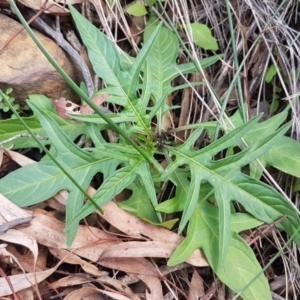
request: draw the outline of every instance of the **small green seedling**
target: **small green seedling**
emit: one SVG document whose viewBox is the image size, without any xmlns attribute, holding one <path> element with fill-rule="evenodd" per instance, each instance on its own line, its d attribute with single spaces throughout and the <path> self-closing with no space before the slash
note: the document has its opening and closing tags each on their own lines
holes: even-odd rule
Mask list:
<svg viewBox="0 0 300 300">
<path fill-rule="evenodd" d="M 22 109 L 20 105 L 21 104 L 14 103 L 16 99 L 9 95 L 12 93 L 13 89 L 11 88 L 7 88 L 5 92 L 6 99 L 8 100 L 13 107 L 19 114 L 22 113 L 23 110 L 28 110 L 29 108 L 30 107 L 26 104 Z M 4 113 L 8 113 L 12 110 L 11 109 L 9 105 L 0 94 L 0 111 L 1 109 Z M 15 114 L 12 113 L 11 118 L 13 119 L 17 118 Z"/>
</svg>

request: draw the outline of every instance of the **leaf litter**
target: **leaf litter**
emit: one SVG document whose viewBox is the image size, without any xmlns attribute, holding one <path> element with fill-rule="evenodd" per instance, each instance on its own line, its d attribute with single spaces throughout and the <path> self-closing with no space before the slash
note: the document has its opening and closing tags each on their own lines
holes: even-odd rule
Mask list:
<svg viewBox="0 0 300 300">
<path fill-rule="evenodd" d="M 22 282 L 23 284 L 13 285 L 14 292 L 20 291 L 46 279 L 56 272 L 58 267 L 63 263 L 81 266 L 84 276 L 75 277 L 67 275 L 64 280 L 60 279 L 58 283 L 53 283 L 48 287 L 57 289 L 66 285 L 81 285 L 85 282 L 92 282 L 91 276 L 96 277 L 98 282 L 115 288 L 121 293 L 127 294 L 127 289 L 123 290 L 124 283 L 119 284 L 109 276 L 107 271 L 101 271 L 99 267 L 122 271 L 130 277 L 133 276 L 144 282 L 149 289 L 148 299 L 162 299 L 162 288 L 160 280 L 164 278 L 156 265 L 146 259 L 146 257 L 169 258 L 184 238 L 168 230 L 150 224 L 124 211 L 111 201 L 103 206 L 104 215 L 98 212 L 99 217 L 118 230 L 119 234 L 113 234 L 95 227 L 87 225 L 80 225 L 78 232 L 71 248 L 66 247 L 65 223 L 55 218 L 55 213 L 48 212 L 39 207 L 34 207 L 30 210 L 21 209 L 6 199 L 9 211 L 19 217 L 31 217 L 31 223 L 26 226 L 20 226 L 16 229 L 11 229 L 0 236 L 2 240 L 15 244 L 19 244 L 28 249 L 34 254 L 34 258 L 25 254 L 21 255 L 15 248 L 18 258 L 11 254 L 15 261 L 23 271 L 23 274 L 7 276 L 9 278 L 0 278 L 0 286 L 4 286 L 0 291 L 0 296 L 5 296 L 12 293 L 8 281 L 14 282 Z M 38 245 L 48 248 L 48 254 L 56 258 L 58 262 L 54 267 L 41 271 L 27 268 L 34 265 L 40 253 L 37 246 Z M 69 195 L 66 191 L 61 191 L 42 205 L 57 208 L 59 203 L 63 211 Z M 191 265 L 204 267 L 209 265 L 198 249 L 197 249 L 187 261 Z M 7 149 L 6 153 L 18 163 L 23 166 L 35 162 L 21 154 Z M 7 205 L 0 208 L 0 214 L 8 215 Z M 95 191 L 91 186 L 87 192 L 92 196 Z M 78 289 L 79 294 L 85 294 L 86 290 Z M 116 299 L 134 299 L 119 297 L 115 295 Z M 115 294 L 110 291 L 109 295 Z"/>
</svg>

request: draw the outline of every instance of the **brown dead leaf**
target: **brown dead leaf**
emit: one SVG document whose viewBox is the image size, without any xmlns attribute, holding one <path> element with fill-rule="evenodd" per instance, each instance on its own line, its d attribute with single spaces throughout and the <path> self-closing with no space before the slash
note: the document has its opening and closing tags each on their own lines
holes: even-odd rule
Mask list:
<svg viewBox="0 0 300 300">
<path fill-rule="evenodd" d="M 68 294 L 64 299 L 65 300 L 80 300 L 84 299 L 93 300 L 105 300 L 101 294 L 101 292 L 99 289 L 90 287 L 82 287 L 84 288 L 77 289 L 74 291 Z"/>
<path fill-rule="evenodd" d="M 0 152 L 0 166 L 2 166 L 3 159 L 3 155 L 4 151 L 1 147 Z"/>
<path fill-rule="evenodd" d="M 15 292 L 28 288 L 42 281 L 48 277 L 55 272 L 59 264 L 58 265 L 50 269 L 44 271 L 33 273 L 21 274 L 8 276 L 9 281 L 10 279 L 11 284 L 13 287 Z M 0 279 L 0 297 L 11 295 L 13 292 L 10 287 L 8 283 L 6 278 L 2 277 Z"/>
<path fill-rule="evenodd" d="M 21 166 L 25 166 L 32 163 L 36 163 L 37 162 L 27 157 L 19 152 L 13 151 L 8 149 L 4 149 L 6 155 L 10 157 L 11 159 L 12 160 Z"/>
<path fill-rule="evenodd" d="M 197 300 L 205 295 L 203 280 L 201 276 L 199 275 L 197 271 L 194 271 L 189 289 L 188 298 L 188 300 Z"/>
<path fill-rule="evenodd" d="M 138 275 L 139 280 L 140 279 L 146 284 L 150 291 L 150 294 L 147 289 L 146 292 L 146 299 L 148 300 L 152 300 L 163 299 L 162 287 L 161 284 L 160 280 L 156 277 L 154 276 Z"/>
<path fill-rule="evenodd" d="M 40 209 L 34 210 L 35 217 L 29 227 L 18 229 L 35 239 L 38 243 L 52 248 L 63 249 L 68 249 L 66 242 L 66 235 L 64 231 L 65 224 L 50 216 L 44 211 Z M 99 257 L 106 247 L 110 246 L 118 241 L 116 237 L 97 228 L 80 225 L 75 239 L 72 246 L 69 250 L 80 256 L 92 261 L 97 261 Z"/>
<path fill-rule="evenodd" d="M 181 127 L 185 125 L 189 124 L 190 114 L 190 110 L 192 99 L 191 100 L 192 94 L 192 90 L 191 88 L 187 88 L 183 90 L 183 95 L 181 103 L 180 117 L 179 120 L 178 127 Z M 188 134 L 189 131 L 181 131 L 177 133 L 176 137 L 176 141 L 181 144 L 187 139 L 189 135 Z"/>
<path fill-rule="evenodd" d="M 89 279 L 86 275 L 86 278 L 81 276 L 71 275 L 72 276 L 67 276 L 60 279 L 56 281 L 51 283 L 51 287 L 54 289 L 58 289 L 58 288 L 71 286 L 80 285 L 91 282 L 92 279 Z"/>
<path fill-rule="evenodd" d="M 106 275 L 106 272 L 102 272 L 94 265 L 80 258 L 80 257 L 73 253 L 63 249 L 53 248 L 48 247 L 52 255 L 59 259 L 63 259 L 65 263 L 74 264 L 72 265 L 77 264 L 81 266 L 84 271 L 89 274 L 99 277 L 103 275 Z"/>
<path fill-rule="evenodd" d="M 1 229 L 0 240 L 16 244 L 21 245 L 29 249 L 33 255 L 33 259 L 32 263 L 35 270 L 38 254 L 38 246 L 35 240 L 29 236 L 17 230 L 13 229 L 8 229 L 18 225 L 30 222 L 32 219 L 32 215 L 28 212 L 20 208 L 5 197 L 0 193 L 0 201 L 1 205 L 0 210 L 0 231 Z M 17 262 L 19 260 L 16 258 Z"/>
<path fill-rule="evenodd" d="M 115 203 L 111 201 L 102 207 L 104 213 L 103 215 L 99 213 L 99 215 L 116 228 L 132 237 L 144 238 L 145 236 L 155 241 L 159 241 L 163 242 L 168 241 L 168 243 L 174 243 L 178 246 L 183 241 L 183 237 L 166 229 L 150 224 L 130 214 L 118 207 Z M 196 266 L 209 266 L 206 260 L 200 251 L 201 250 L 196 250 L 192 255 L 187 261 L 187 262 Z M 93 188 L 89 188 L 88 193 L 92 196 L 94 192 Z"/>
<path fill-rule="evenodd" d="M 33 271 L 35 270 L 38 254 L 38 246 L 36 240 L 31 237 L 23 233 L 18 230 L 13 229 L 9 229 L 5 234 L 0 235 L 0 239 L 4 241 L 9 242 L 16 244 L 21 245 L 29 249 L 31 252 L 33 256 L 33 262 L 32 259 L 31 257 L 31 263 L 33 267 Z M 19 262 L 17 257 L 16 257 L 12 254 L 11 254 L 14 258 L 20 267 L 23 269 L 23 268 Z"/>
<path fill-rule="evenodd" d="M 59 116 L 64 119 L 68 120 L 72 119 L 67 115 L 65 114 L 70 113 L 78 113 L 80 109 L 80 106 L 67 99 L 63 97 L 59 97 L 61 98 L 55 100 L 54 104 L 56 111 L 58 115 Z"/>
<path fill-rule="evenodd" d="M 84 105 L 80 107 L 80 113 L 83 114 L 93 114 L 94 112 L 94 110 L 88 105 Z"/>
<path fill-rule="evenodd" d="M 173 118 L 173 114 L 170 110 L 165 113 L 164 113 L 162 121 L 162 129 L 164 129 L 166 131 L 172 129 L 174 127 L 173 123 L 174 125 Z M 174 96 L 170 95 L 166 98 L 166 104 L 169 106 L 173 105 L 172 104 L 173 97 Z"/>
<path fill-rule="evenodd" d="M 81 106 L 76 104 L 69 100 L 63 97 L 58 98 L 60 99 L 56 99 L 54 104 L 56 109 L 57 113 L 61 118 L 69 120 L 72 118 L 65 114 L 69 113 L 92 114 L 93 114 L 94 110 L 87 104 Z M 102 94 L 98 95 L 92 100 L 96 105 L 100 107 L 108 98 L 110 96 L 107 94 Z"/>
<path fill-rule="evenodd" d="M 18 260 L 15 256 L 8 251 L 7 251 L 6 247 L 9 246 L 6 244 L 1 244 L 0 247 L 0 255 L 2 262 L 6 262 L 6 263 L 11 265 L 12 266 L 16 265 L 25 273 L 24 269 L 23 269 Z"/>
<path fill-rule="evenodd" d="M 78 289 L 73 292 L 81 291 L 81 297 L 87 297 L 87 295 L 90 295 L 90 296 L 94 295 L 98 297 L 102 294 L 109 295 L 114 299 L 134 299 L 139 300 L 140 298 L 138 296 L 134 295 L 132 291 L 127 287 L 123 285 L 117 280 L 115 280 L 107 276 L 104 278 L 102 277 L 98 279 L 103 285 L 107 285 L 116 289 L 120 293 L 116 292 L 108 292 L 103 290 L 97 289 L 96 290 L 100 293 L 96 293 L 94 294 L 91 290 L 91 295 L 88 290 L 86 295 L 84 290 L 85 288 Z M 56 282 L 51 284 L 52 287 L 55 288 L 71 286 L 82 284 L 90 282 L 90 281 L 85 278 L 76 276 L 68 276 L 61 279 Z M 75 298 L 71 297 L 73 298 L 64 298 L 67 299 L 77 299 L 79 298 Z M 124 295 L 127 295 L 131 298 L 129 298 Z M 82 299 L 84 298 L 80 298 L 78 299 Z M 96 288 L 91 288 L 94 289 Z"/>
<path fill-rule="evenodd" d="M 0 204 L 1 202 L 0 211 L 0 224 L 2 224 L 8 221 L 12 221 L 16 219 L 25 218 L 23 219 L 32 218 L 32 216 L 28 211 L 24 210 L 13 203 L 1 194 L 0 195 Z"/>
<path fill-rule="evenodd" d="M 18 296 L 20 299 L 33 300 L 35 299 L 33 292 L 33 289 L 32 288 L 28 288 L 26 289 L 25 289 L 21 291 L 18 292 Z"/>
<path fill-rule="evenodd" d="M 160 275 L 154 266 L 147 260 L 143 258 L 125 258 L 116 257 L 112 258 L 99 258 L 98 263 L 105 267 L 120 270 L 126 272 L 126 273 L 143 275 L 156 276 L 156 277 L 160 276 Z"/>
<path fill-rule="evenodd" d="M 109 97 L 109 95 L 107 94 L 100 94 L 96 96 L 91 100 L 98 106 L 101 106 Z"/>
<path fill-rule="evenodd" d="M 112 298 L 112 299 L 119 300 L 133 300 L 131 299 L 137 300 L 141 298 L 138 297 L 130 297 L 130 298 L 120 294 L 114 293 L 116 292 L 104 291 L 103 289 L 102 293 Z"/>
<path fill-rule="evenodd" d="M 47 258 L 49 253 L 48 248 L 42 246 L 39 250 L 35 270 L 34 268 L 34 264 L 33 260 L 34 260 L 33 256 L 31 252 L 27 251 L 20 253 L 17 249 L 13 244 L 11 244 L 7 246 L 7 250 L 15 256 L 18 260 L 24 270 L 29 273 L 31 272 L 38 271 L 42 271 L 46 269 Z"/>
<path fill-rule="evenodd" d="M 101 255 L 101 259 L 111 257 L 150 257 L 154 257 L 169 258 L 176 249 L 179 244 L 173 243 L 164 242 L 156 241 L 130 241 L 128 242 L 124 242 L 112 245 L 106 248 Z"/>
</svg>

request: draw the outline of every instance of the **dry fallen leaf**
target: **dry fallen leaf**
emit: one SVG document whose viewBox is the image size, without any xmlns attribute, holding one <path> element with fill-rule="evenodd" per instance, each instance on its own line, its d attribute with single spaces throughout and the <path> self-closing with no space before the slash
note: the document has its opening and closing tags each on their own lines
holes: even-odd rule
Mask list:
<svg viewBox="0 0 300 300">
<path fill-rule="evenodd" d="M 51 283 L 51 287 L 55 289 L 57 289 L 61 287 L 65 287 L 79 285 L 91 282 L 92 278 L 85 277 L 73 275 L 71 276 L 67 276 L 60 279 L 56 281 Z"/>
<path fill-rule="evenodd" d="M 104 213 L 103 215 L 99 213 L 99 215 L 112 225 L 117 228 L 121 231 L 132 237 L 142 238 L 147 237 L 155 241 L 165 242 L 166 241 L 171 244 L 174 243 L 178 246 L 183 241 L 183 237 L 166 229 L 150 224 L 130 214 L 118 207 L 115 203 L 111 201 L 102 207 Z M 200 251 L 201 250 L 196 250 L 187 261 L 189 263 L 195 266 L 209 266 L 205 258 Z M 92 188 L 89 188 L 88 192 L 91 196 L 93 195 Z"/>
<path fill-rule="evenodd" d="M 34 295 L 33 291 L 34 292 L 32 288 L 30 288 L 32 287 L 28 288 L 18 292 L 18 296 L 20 299 L 33 300 L 35 299 Z"/>
<path fill-rule="evenodd" d="M 118 294 L 114 292 L 106 291 L 102 291 L 102 293 L 112 298 L 112 299 L 119 300 L 130 300 L 135 299 L 133 300 L 137 300 L 140 299 L 135 297 L 135 298 L 130 297 L 130 298 L 120 294 Z"/>
<path fill-rule="evenodd" d="M 59 259 L 63 259 L 65 263 L 73 264 L 77 264 L 81 266 L 84 271 L 89 274 L 99 277 L 103 275 L 103 274 L 106 275 L 106 272 L 102 272 L 94 265 L 80 258 L 80 257 L 73 253 L 63 249 L 53 248 L 48 247 L 52 255 Z"/>
<path fill-rule="evenodd" d="M 191 282 L 189 287 L 188 300 L 197 300 L 205 295 L 203 280 L 196 270 L 194 270 Z"/>
<path fill-rule="evenodd" d="M 55 272 L 59 264 L 54 267 L 50 269 L 44 271 L 32 273 L 14 275 L 8 276 L 8 278 L 15 292 L 28 288 L 35 285 L 37 283 L 41 282 Z M 11 295 L 13 292 L 10 287 L 8 283 L 6 278 L 2 277 L 0 279 L 0 297 Z"/>
<path fill-rule="evenodd" d="M 101 295 L 101 291 L 99 289 L 90 287 L 82 287 L 84 288 L 77 289 L 74 291 L 68 294 L 64 299 L 65 300 L 81 300 L 86 298 L 87 296 L 89 300 L 105 300 L 105 298 Z M 90 298 L 91 297 L 93 298 Z"/>
<path fill-rule="evenodd" d="M 146 299 L 149 300 L 163 299 L 162 286 L 160 281 L 159 278 L 155 277 L 156 276 L 137 275 L 137 277 L 143 281 L 146 284 L 150 291 L 146 290 Z"/>
<path fill-rule="evenodd" d="M 0 152 L 0 166 L 2 166 L 3 159 L 3 155 L 4 151 L 1 147 Z"/>
<path fill-rule="evenodd" d="M 36 266 L 34 266 L 34 258 L 32 252 L 28 251 L 22 251 L 20 254 L 19 248 L 14 245 L 15 244 L 12 244 L 8 245 L 7 250 L 17 258 L 19 263 L 26 272 L 42 271 L 48 268 L 46 266 L 47 262 L 47 258 L 49 254 L 48 248 L 42 246 L 39 250 L 37 258 Z"/>
<path fill-rule="evenodd" d="M 34 238 L 14 229 L 10 229 L 5 233 L 0 235 L 0 240 L 24 246 L 30 250 L 33 256 L 33 261 L 31 261 L 31 263 L 33 267 L 33 272 L 35 269 L 36 263 L 38 255 L 38 247 L 37 243 Z M 18 263 L 20 266 L 22 268 L 20 263 Z M 16 257 L 14 258 L 18 261 Z"/>
<path fill-rule="evenodd" d="M 49 216 L 47 212 L 37 208 L 34 212 L 36 217 L 32 221 L 31 226 L 18 229 L 35 239 L 40 244 L 48 247 L 60 249 L 67 249 L 84 258 L 95 262 L 106 248 L 118 242 L 118 238 L 97 228 L 80 225 L 75 239 L 71 248 L 68 248 L 66 242 L 66 235 L 64 231 L 65 223 L 59 221 L 53 217 Z"/>
<path fill-rule="evenodd" d="M 5 154 L 10 157 L 11 160 L 15 162 L 21 166 L 25 166 L 32 163 L 36 163 L 37 162 L 27 157 L 19 152 L 13 151 L 8 149 L 4 149 Z"/>
<path fill-rule="evenodd" d="M 1 202 L 0 211 L 0 224 L 3 224 L 9 221 L 12 221 L 18 219 L 26 219 L 31 218 L 32 220 L 32 216 L 29 212 L 22 209 L 13 203 L 1 194 L 0 195 L 0 204 Z"/>
<path fill-rule="evenodd" d="M 33 256 L 33 260 L 31 263 L 33 267 L 34 272 L 38 255 L 38 246 L 35 240 L 31 237 L 15 229 L 9 229 L 21 224 L 26 224 L 32 220 L 32 214 L 20 208 L 10 201 L 0 193 L 0 201 L 1 205 L 0 210 L 0 240 L 24 246 L 30 250 Z M 16 256 L 8 250 L 7 255 L 12 257 L 13 260 L 18 264 L 21 269 L 23 269 L 22 264 L 18 260 Z"/>
<path fill-rule="evenodd" d="M 119 243 L 106 248 L 101 255 L 101 259 L 105 258 L 114 257 L 154 257 L 169 258 L 175 250 L 178 245 L 177 243 L 172 243 L 157 241 L 129 241 L 127 242 Z"/>
<path fill-rule="evenodd" d="M 59 97 L 61 98 L 55 100 L 54 104 L 56 111 L 58 115 L 59 116 L 64 119 L 68 120 L 72 119 L 65 113 L 78 113 L 80 109 L 80 106 L 67 99 L 63 97 Z"/>
<path fill-rule="evenodd" d="M 92 114 L 94 113 L 94 111 L 88 104 L 82 105 L 81 106 L 76 104 L 69 100 L 63 97 L 59 97 L 61 98 L 56 99 L 54 104 L 56 112 L 61 118 L 69 120 L 72 118 L 65 114 L 69 113 Z M 107 94 L 100 94 L 93 98 L 92 101 L 99 107 L 108 99 L 109 95 Z"/>
<path fill-rule="evenodd" d="M 96 96 L 91 100 L 98 106 L 101 106 L 109 97 L 109 95 L 107 94 L 100 94 Z"/>
</svg>

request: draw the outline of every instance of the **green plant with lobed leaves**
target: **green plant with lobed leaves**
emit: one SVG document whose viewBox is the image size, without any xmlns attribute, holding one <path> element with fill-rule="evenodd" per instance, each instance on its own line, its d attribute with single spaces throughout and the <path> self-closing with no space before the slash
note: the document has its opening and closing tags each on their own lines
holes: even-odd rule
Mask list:
<svg viewBox="0 0 300 300">
<path fill-rule="evenodd" d="M 212 268 L 221 280 L 233 290 L 241 293 L 244 299 L 271 299 L 268 283 L 252 250 L 238 233 L 264 223 L 271 223 L 285 215 L 285 219 L 277 227 L 287 232 L 300 247 L 299 218 L 292 205 L 270 186 L 242 172 L 243 167 L 253 163 L 260 157 L 264 158 L 265 164 L 273 164 L 279 154 L 274 150 L 291 124 L 287 124 L 278 129 L 278 124 L 284 122 L 286 115 L 281 114 L 279 118 L 258 123 L 260 116 L 244 123 L 238 112 L 231 118 L 237 129 L 224 122 L 223 131 L 229 133 L 202 149 L 194 149 L 194 143 L 205 129 L 210 135 L 216 128 L 216 122 L 200 124 L 183 145 L 170 145 L 163 137 L 162 123 L 164 114 L 171 109 L 165 102 L 167 95 L 185 86 L 173 88 L 170 83 L 176 76 L 197 71 L 193 63 L 177 65 L 176 61 L 179 51 L 179 41 L 174 34 L 151 18 L 146 29 L 143 47 L 136 58 L 130 58 L 122 54 L 110 40 L 85 19 L 74 8 L 69 8 L 86 47 L 95 72 L 105 81 L 107 87 L 97 92 L 110 94 L 108 101 L 121 107 L 120 113 L 107 115 L 113 121 L 108 124 L 100 115 L 72 115 L 78 122 L 62 120 L 55 114 L 53 107 L 46 97 L 37 95 L 30 97 L 28 104 L 34 112 L 34 117 L 23 120 L 31 132 L 47 136 L 51 145 L 51 160 L 47 154 L 40 162 L 16 170 L 0 180 L 0 192 L 19 206 L 29 206 L 46 200 L 62 189 L 67 189 L 70 193 L 66 211 L 66 229 L 68 246 L 72 244 L 80 221 L 95 210 L 95 204 L 100 207 L 125 189 L 133 191 L 131 197 L 120 205 L 137 216 L 153 224 L 169 226 L 163 223 L 161 213 L 183 212 L 179 224 L 179 234 L 187 227 L 185 239 L 167 263 L 173 265 L 183 262 L 198 248 L 202 250 Z M 93 176 L 99 172 L 103 173 L 103 182 L 91 200 L 84 203 L 83 190 L 87 189 Z M 164 182 L 171 182 L 175 187 L 174 197 L 161 203 L 157 202 L 158 186 Z M 94 143 L 92 148 L 80 148 L 72 141 L 81 133 L 88 135 Z M 118 143 L 108 143 L 100 133 L 106 129 L 113 129 L 120 133 Z M 218 153 L 239 146 L 241 151 L 221 159 L 216 159 Z M 210 57 L 199 62 L 203 69 L 218 61 L 219 57 Z M 162 168 L 156 159 L 157 154 L 164 155 L 169 163 L 166 169 Z M 242 203 L 246 213 L 236 213 L 231 201 Z M 25 147 L 43 147 L 30 138 Z M 157 124 L 156 133 L 152 132 L 151 125 L 155 118 Z M 11 131 L 6 133 L 6 139 L 15 133 Z M 5 134 L 5 127 L 0 124 L 0 129 Z M 21 147 L 16 140 L 16 147 Z"/>
</svg>

